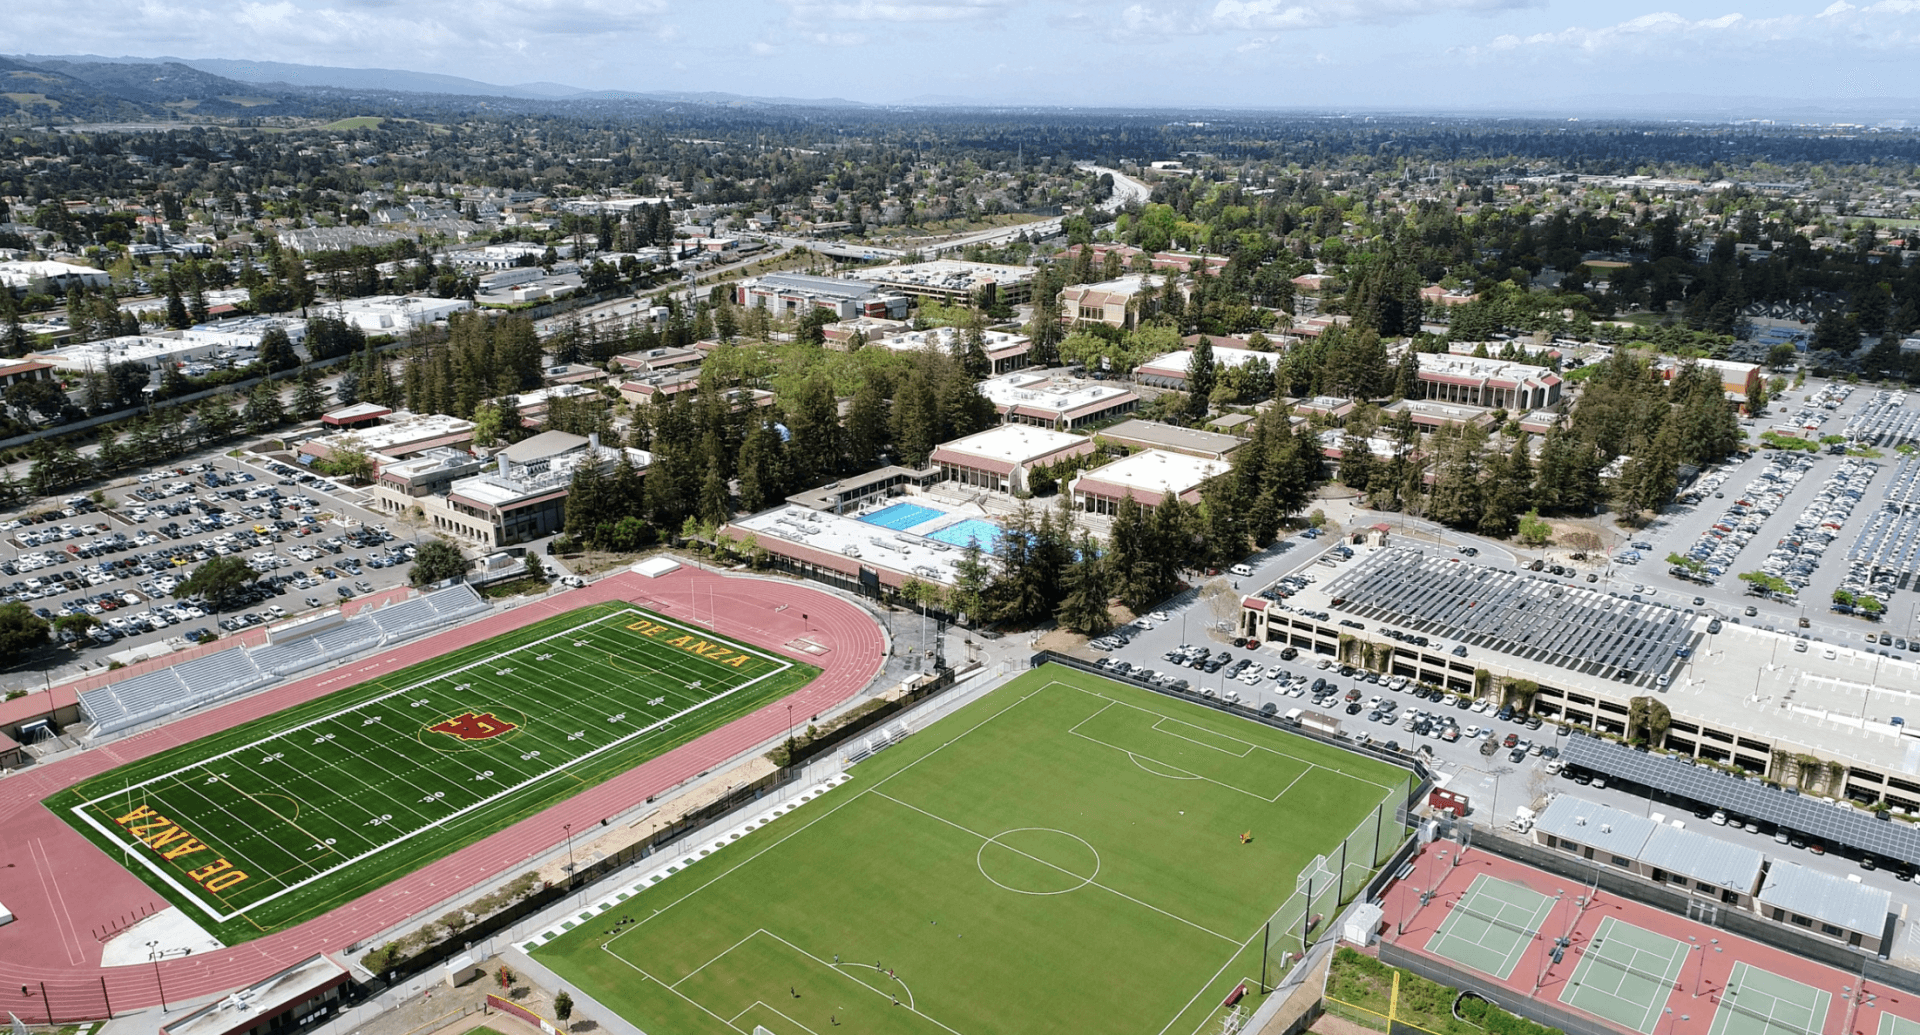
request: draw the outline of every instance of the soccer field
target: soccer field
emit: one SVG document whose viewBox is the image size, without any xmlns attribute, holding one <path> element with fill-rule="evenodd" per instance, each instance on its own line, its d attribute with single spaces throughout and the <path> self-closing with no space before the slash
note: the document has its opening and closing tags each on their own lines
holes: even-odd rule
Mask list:
<svg viewBox="0 0 1920 1035">
<path fill-rule="evenodd" d="M 960 712 L 854 768 L 850 781 L 602 911 L 585 913 L 531 953 L 573 987 L 657 1035 L 724 1035 L 762 1027 L 777 1035 L 851 1031 L 964 1035 L 1021 1032 L 1099 1031 L 1131 1035 L 1189 1035 L 1216 1026 L 1222 1002 L 1243 980 L 1253 990 L 1269 948 L 1268 981 L 1279 979 L 1282 954 L 1301 949 L 1302 921 L 1315 912 L 1332 917 L 1340 893 L 1353 893 L 1404 832 L 1393 820 L 1394 802 L 1409 791 L 1408 772 L 1281 731 L 1056 665 L 1026 673 Z M 1297 879 L 1309 867 L 1320 877 L 1311 902 Z M 1345 880 L 1334 882 L 1345 839 Z"/>
<path fill-rule="evenodd" d="M 578 609 L 97 776 L 48 799 L 46 804 L 229 945 L 303 921 L 724 724 L 811 681 L 818 670 L 621 602 Z"/>
</svg>

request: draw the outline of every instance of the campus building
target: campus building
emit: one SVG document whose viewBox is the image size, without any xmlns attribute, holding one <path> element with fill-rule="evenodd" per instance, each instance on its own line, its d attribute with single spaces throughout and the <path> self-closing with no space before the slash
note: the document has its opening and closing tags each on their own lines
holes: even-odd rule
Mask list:
<svg viewBox="0 0 1920 1035">
<path fill-rule="evenodd" d="M 1134 370 L 1134 378 L 1139 383 L 1169 389 L 1186 390 L 1193 354 L 1193 349 L 1184 349 L 1149 359 Z M 1238 368 L 1258 359 L 1271 367 L 1277 358 L 1275 354 L 1256 350 L 1226 346 L 1214 346 L 1212 352 L 1216 370 Z"/>
<path fill-rule="evenodd" d="M 1157 449 L 1206 459 L 1223 460 L 1246 443 L 1246 439 L 1234 435 L 1191 429 L 1154 421 L 1131 419 L 1102 429 L 1094 435 L 1099 442 L 1122 446 L 1132 450 Z"/>
<path fill-rule="evenodd" d="M 1503 360 L 1437 353 L 1418 353 L 1418 379 L 1427 399 L 1490 408 L 1502 408 L 1512 411 L 1527 411 L 1556 406 L 1561 400 L 1563 381 L 1559 375 L 1545 367 Z"/>
<path fill-rule="evenodd" d="M 564 527 L 565 503 L 574 475 L 586 465 L 596 465 L 604 475 L 614 473 L 623 451 L 599 445 L 597 436 L 586 437 L 550 430 L 505 448 L 473 475 L 451 481 L 444 496 L 431 495 L 415 499 L 434 529 L 486 547 L 497 548 L 557 533 Z M 623 454 L 635 468 L 644 472 L 651 464 L 651 455 L 642 450 L 626 449 Z"/>
<path fill-rule="evenodd" d="M 1029 491 L 1028 475 L 1032 468 L 1057 463 L 1068 458 L 1090 454 L 1095 451 L 1095 443 L 1086 437 L 1022 424 L 1006 424 L 940 445 L 932 453 L 931 462 L 939 467 L 946 482 L 1002 493 L 1019 493 Z"/>
<path fill-rule="evenodd" d="M 897 351 L 915 351 L 931 348 L 945 351 L 957 357 L 965 351 L 965 332 L 953 327 L 940 327 L 917 331 L 901 331 L 869 343 Z M 997 376 L 1025 368 L 1028 364 L 1032 343 L 1028 336 L 999 331 L 984 331 L 983 349 L 989 363 L 990 375 Z"/>
<path fill-rule="evenodd" d="M 953 306 L 989 308 L 997 304 L 1012 306 L 1030 302 L 1036 268 L 942 259 L 907 265 L 894 265 L 850 271 L 846 276 L 910 296 Z"/>
<path fill-rule="evenodd" d="M 906 296 L 862 281 L 791 273 L 775 273 L 744 281 L 735 289 L 735 303 L 742 306 L 768 309 L 776 313 L 799 316 L 817 308 L 828 310 L 842 320 L 863 316 L 902 320 L 909 314 L 910 302 Z"/>
<path fill-rule="evenodd" d="M 1076 509 L 1095 514 L 1110 515 L 1117 513 L 1122 500 L 1130 497 L 1144 508 L 1150 509 L 1159 504 L 1168 492 L 1186 503 L 1198 503 L 1204 482 L 1228 469 L 1226 462 L 1156 449 L 1149 449 L 1081 474 L 1072 481 L 1070 488 Z"/>
<path fill-rule="evenodd" d="M 979 393 L 989 399 L 1006 422 L 1030 424 L 1062 430 L 1071 430 L 1107 421 L 1134 412 L 1140 397 L 1126 388 L 1103 382 L 1037 373 L 1018 372 L 981 381 L 977 386 Z"/>
<path fill-rule="evenodd" d="M 1069 325 L 1093 322 L 1130 330 L 1142 316 L 1151 315 L 1151 307 L 1134 305 L 1135 299 L 1144 296 L 1150 299 L 1161 283 L 1150 275 L 1138 274 L 1096 283 L 1066 286 L 1058 295 L 1061 320 Z M 1148 312 L 1139 312 L 1142 307 L 1149 308 Z"/>
</svg>

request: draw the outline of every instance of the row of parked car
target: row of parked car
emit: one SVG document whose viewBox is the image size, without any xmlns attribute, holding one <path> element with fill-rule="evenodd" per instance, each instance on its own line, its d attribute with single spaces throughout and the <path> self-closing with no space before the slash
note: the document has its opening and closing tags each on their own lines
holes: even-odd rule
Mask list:
<svg viewBox="0 0 1920 1035">
<path fill-rule="evenodd" d="M 1736 499 L 1687 551 L 1686 557 L 1697 564 L 1699 568 L 1676 566 L 1669 571 L 1676 576 L 1711 584 L 1732 568 L 1736 557 L 1759 530 L 1762 522 L 1776 510 L 1801 479 L 1813 468 L 1815 461 L 1811 455 L 1798 452 L 1776 451 L 1770 457 L 1767 465 L 1740 493 Z"/>
<path fill-rule="evenodd" d="M 1785 581 L 1797 591 L 1807 587 L 1824 554 L 1839 535 L 1879 469 L 1879 464 L 1863 459 L 1849 458 L 1826 480 L 1820 491 L 1796 519 L 1790 531 L 1780 539 L 1761 566 L 1761 570 Z"/>
</svg>

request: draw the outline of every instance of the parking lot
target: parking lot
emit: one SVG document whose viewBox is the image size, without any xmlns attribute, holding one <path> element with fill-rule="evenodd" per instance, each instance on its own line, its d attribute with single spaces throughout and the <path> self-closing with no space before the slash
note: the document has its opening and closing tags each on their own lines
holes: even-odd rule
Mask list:
<svg viewBox="0 0 1920 1035">
<path fill-rule="evenodd" d="M 89 631 L 56 633 L 76 653 L 72 662 L 89 667 L 104 665 L 108 654 L 165 640 L 198 642 L 404 583 L 414 545 L 382 527 L 340 487 L 320 477 L 257 457 L 209 455 L 118 481 L 104 490 L 100 504 L 85 495 L 38 503 L 0 521 L 0 597 L 21 602 L 50 622 L 71 614 L 89 614 L 97 624 Z M 221 612 L 211 613 L 203 602 L 175 597 L 176 590 L 198 566 L 218 556 L 241 556 L 261 577 L 254 590 Z M 37 671 L 16 681 L 38 684 L 51 676 Z"/>
<path fill-rule="evenodd" d="M 1643 559 L 1636 565 L 1614 564 L 1603 579 L 1614 588 L 1678 607 L 1693 607 L 1723 619 L 1827 642 L 1896 654 L 1895 637 L 1906 641 L 1911 652 L 1916 600 L 1897 588 L 1898 579 L 1874 581 L 1871 565 L 1855 562 L 1855 551 L 1865 546 L 1892 571 L 1914 544 L 1898 537 L 1899 524 L 1884 510 L 1888 491 L 1901 484 L 1899 470 L 1906 458 L 1889 451 L 1881 458 L 1763 450 L 1746 459 L 1703 471 L 1695 489 L 1630 537 Z M 1857 389 L 1839 400 L 1816 381 L 1790 394 L 1761 425 L 1813 421 L 1813 411 L 1821 417 L 1812 435 L 1838 434 L 1873 393 Z M 1710 585 L 1671 573 L 1665 559 L 1670 554 L 1688 556 L 1707 541 L 1738 545 Z M 1877 622 L 1831 609 L 1835 590 L 1871 593 L 1888 604 L 1885 618 Z M 1794 592 L 1771 597 L 1753 596 L 1738 574 L 1759 570 L 1787 579 Z M 1788 490 L 1774 496 L 1760 490 L 1778 487 L 1788 466 L 1803 467 Z"/>
</svg>

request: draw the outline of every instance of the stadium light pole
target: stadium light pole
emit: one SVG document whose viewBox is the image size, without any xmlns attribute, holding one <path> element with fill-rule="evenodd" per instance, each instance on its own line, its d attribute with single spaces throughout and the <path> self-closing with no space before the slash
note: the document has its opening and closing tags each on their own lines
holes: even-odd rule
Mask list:
<svg viewBox="0 0 1920 1035">
<path fill-rule="evenodd" d="M 149 957 L 154 969 L 156 979 L 156 983 L 164 1015 L 168 1011 L 160 970 L 158 966 L 160 952 L 158 939 L 145 943 L 150 951 Z M 49 1020 L 51 1024 L 52 1019 L 50 1014 Z"/>
</svg>

